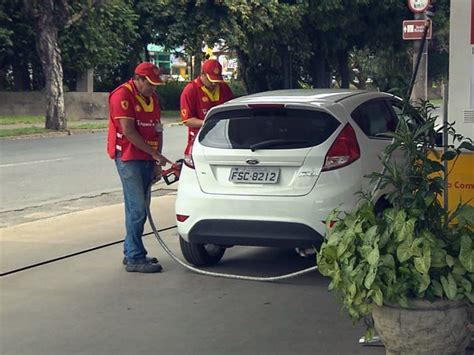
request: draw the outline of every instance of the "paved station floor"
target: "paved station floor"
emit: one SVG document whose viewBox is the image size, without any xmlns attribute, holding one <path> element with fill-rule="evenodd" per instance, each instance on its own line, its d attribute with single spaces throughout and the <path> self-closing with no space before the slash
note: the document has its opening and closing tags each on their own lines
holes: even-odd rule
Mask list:
<svg viewBox="0 0 474 355">
<path fill-rule="evenodd" d="M 152 235 L 145 237 L 145 243 L 151 255 L 158 257 L 165 270 L 159 274 L 126 273 L 122 267 L 123 205 L 117 204 L 68 214 L 0 229 L 0 287 L 0 353 L 4 355 L 121 354 L 194 354 L 199 355 L 260 354 L 385 354 L 384 347 L 360 346 L 357 341 L 364 332 L 362 325 L 354 326 L 348 316 L 342 312 L 334 294 L 327 291 L 328 280 L 315 272 L 285 281 L 266 283 L 225 279 L 199 275 L 185 269 L 173 261 L 161 248 Z M 284 274 L 313 266 L 314 258 L 301 258 L 294 251 L 266 248 L 235 247 L 227 250 L 222 262 L 211 271 L 260 276 L 270 276 Z M 158 228 L 174 226 L 174 193 L 152 198 L 152 213 Z M 8 273 L 21 268 L 82 251 L 108 243 L 112 245 L 21 271 Z M 175 228 L 162 233 L 165 241 L 174 252 L 181 256 Z M 151 230 L 147 224 L 146 233 Z"/>
</svg>

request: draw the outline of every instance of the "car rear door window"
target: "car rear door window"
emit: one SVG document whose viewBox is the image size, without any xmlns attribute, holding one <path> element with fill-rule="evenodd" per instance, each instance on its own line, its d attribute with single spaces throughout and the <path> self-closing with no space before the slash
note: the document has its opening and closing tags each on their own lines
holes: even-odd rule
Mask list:
<svg viewBox="0 0 474 355">
<path fill-rule="evenodd" d="M 368 102 L 354 110 L 351 116 L 363 132 L 370 138 L 384 138 L 383 133 L 396 131 L 397 123 L 397 119 L 384 100 L 376 100 Z"/>
<path fill-rule="evenodd" d="M 328 113 L 322 111 L 286 108 L 249 108 L 224 111 L 219 112 L 207 118 L 199 136 L 199 141 L 203 146 L 226 149 L 249 149 L 253 150 L 266 149 L 295 149 L 316 146 L 324 142 L 336 129 L 341 124 L 338 120 Z"/>
<path fill-rule="evenodd" d="M 410 127 L 414 128 L 419 125 L 423 122 L 423 120 L 419 114 L 413 110 L 407 110 L 408 112 L 403 113 L 403 108 L 404 110 L 403 103 L 401 102 L 391 101 L 390 104 L 393 110 L 399 119 L 402 119 L 407 122 L 407 123 Z"/>
</svg>

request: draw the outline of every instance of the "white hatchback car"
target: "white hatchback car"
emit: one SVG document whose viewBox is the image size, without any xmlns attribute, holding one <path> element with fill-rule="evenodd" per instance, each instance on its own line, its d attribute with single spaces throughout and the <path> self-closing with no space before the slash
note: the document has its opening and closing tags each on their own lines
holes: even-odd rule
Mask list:
<svg viewBox="0 0 474 355">
<path fill-rule="evenodd" d="M 210 110 L 194 144 L 191 156 L 187 156 L 181 172 L 176 205 L 177 228 L 182 252 L 187 261 L 197 266 L 212 265 L 220 261 L 227 247 L 237 245 L 307 248 L 318 248 L 325 233 L 325 219 L 334 208 L 348 210 L 356 204 L 358 191 L 368 188 L 369 181 L 363 175 L 382 170 L 378 156 L 391 140 L 380 134 L 395 130 L 404 102 L 391 94 L 376 92 L 326 89 L 328 90 L 285 90 L 265 92 L 238 98 Z M 386 203 L 381 194 L 378 205 L 382 208 Z"/>
</svg>

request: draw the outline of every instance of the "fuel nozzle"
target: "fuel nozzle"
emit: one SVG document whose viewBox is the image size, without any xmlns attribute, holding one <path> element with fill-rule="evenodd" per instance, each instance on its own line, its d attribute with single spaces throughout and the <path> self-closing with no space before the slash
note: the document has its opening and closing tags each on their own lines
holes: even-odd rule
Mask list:
<svg viewBox="0 0 474 355">
<path fill-rule="evenodd" d="M 180 173 L 184 159 L 180 159 L 173 163 L 170 168 L 162 171 L 161 175 L 166 183 L 168 185 L 172 184 L 178 181 L 179 181 Z"/>
</svg>

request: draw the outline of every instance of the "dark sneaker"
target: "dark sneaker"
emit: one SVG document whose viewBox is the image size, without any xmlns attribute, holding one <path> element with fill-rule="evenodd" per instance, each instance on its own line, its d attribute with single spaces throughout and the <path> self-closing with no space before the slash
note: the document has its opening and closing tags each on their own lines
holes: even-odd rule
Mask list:
<svg viewBox="0 0 474 355">
<path fill-rule="evenodd" d="M 157 273 L 161 271 L 162 271 L 162 266 L 158 263 L 149 263 L 145 262 L 137 263 L 130 263 L 130 262 L 126 264 L 125 269 L 128 272 L 150 273 Z"/>
<path fill-rule="evenodd" d="M 157 258 L 155 257 L 146 257 L 146 261 L 147 263 L 156 264 L 159 262 Z M 127 260 L 124 256 L 122 263 L 124 264 L 122 265 L 127 265 Z"/>
</svg>

